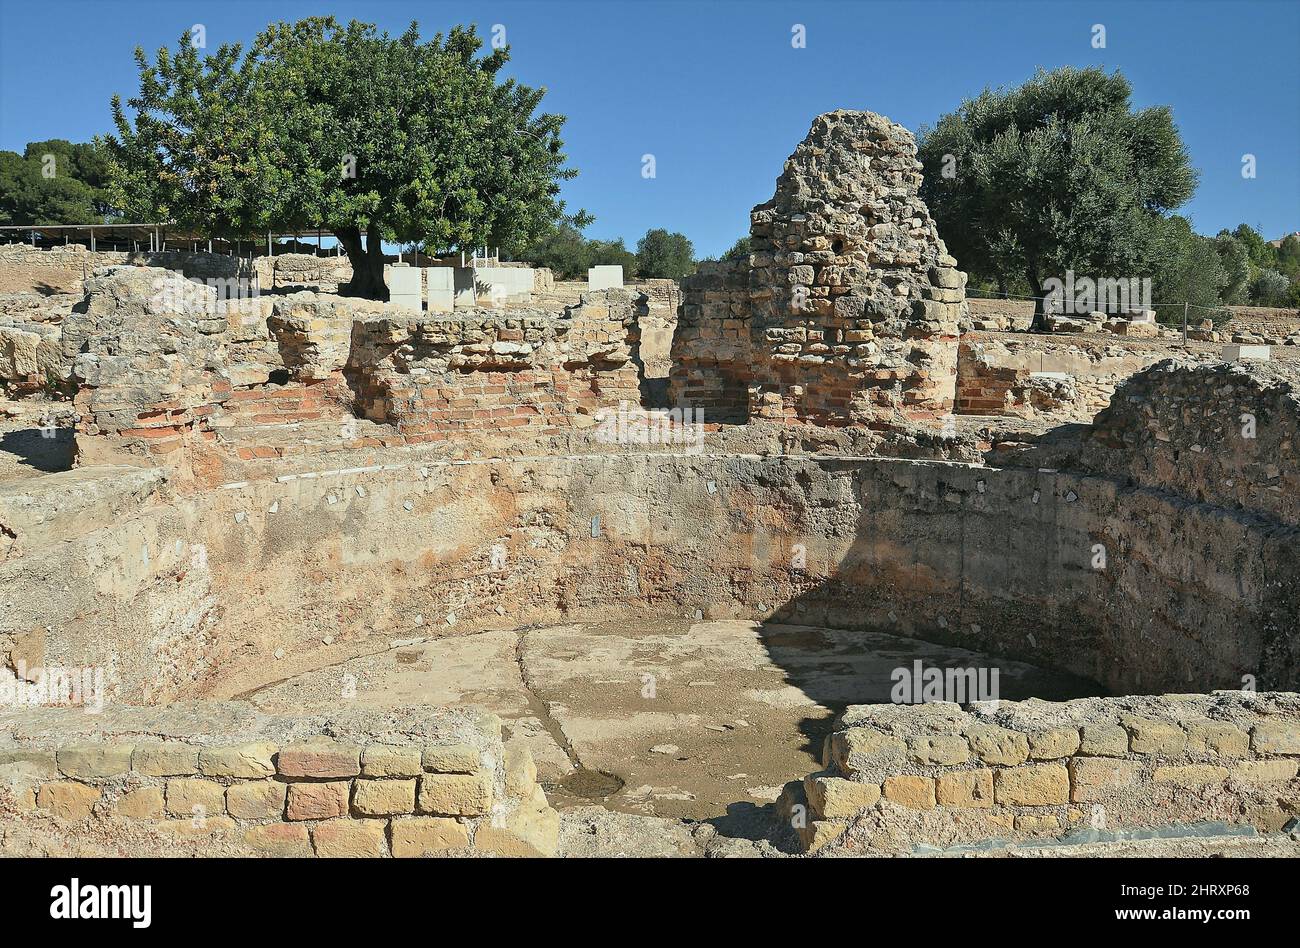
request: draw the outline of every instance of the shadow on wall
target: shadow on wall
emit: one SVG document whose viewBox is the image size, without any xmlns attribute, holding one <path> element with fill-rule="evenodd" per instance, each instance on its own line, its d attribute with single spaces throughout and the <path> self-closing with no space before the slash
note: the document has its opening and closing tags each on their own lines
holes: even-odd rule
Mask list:
<svg viewBox="0 0 1300 948">
<path fill-rule="evenodd" d="M 1117 693 L 1205 692 L 1220 689 L 1294 690 L 1300 682 L 1300 651 L 1295 623 L 1300 611 L 1300 530 L 1105 478 L 1050 471 L 978 468 L 932 463 L 828 461 L 818 465 L 829 477 L 805 498 L 788 498 L 805 512 L 772 530 L 752 498 L 732 504 L 735 533 L 751 537 L 752 560 L 774 576 L 769 589 L 782 604 L 771 615 L 776 622 L 904 636 L 1028 662 L 1100 683 Z"/>
<path fill-rule="evenodd" d="M 1109 694 L 1101 685 L 1083 678 L 992 655 L 877 631 L 853 631 L 769 622 L 759 624 L 759 638 L 773 664 L 782 670 L 785 680 L 816 702 L 819 710 L 800 719 L 797 726 L 812 770 L 822 767 L 823 746 L 841 713 L 850 705 L 903 703 L 916 704 L 925 701 L 952 700 L 964 706 L 977 699 L 1023 700 L 1029 698 L 1058 701 Z M 778 804 L 759 805 L 747 800 L 729 804 L 725 815 L 708 821 L 724 838 L 770 839 Z M 946 685 L 940 695 L 933 691 L 936 677 Z"/>
<path fill-rule="evenodd" d="M 12 456 L 12 463 L 44 473 L 50 473 L 70 470 L 73 464 L 75 444 L 73 428 L 40 429 L 39 427 L 0 433 L 0 455 Z"/>
</svg>

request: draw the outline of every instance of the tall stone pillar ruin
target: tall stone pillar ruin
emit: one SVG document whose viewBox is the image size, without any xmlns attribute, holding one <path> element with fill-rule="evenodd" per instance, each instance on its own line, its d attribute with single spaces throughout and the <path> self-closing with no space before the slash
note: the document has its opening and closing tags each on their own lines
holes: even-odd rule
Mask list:
<svg viewBox="0 0 1300 948">
<path fill-rule="evenodd" d="M 673 395 L 678 403 L 721 413 L 725 422 L 735 420 L 742 383 L 747 418 L 838 425 L 876 425 L 938 418 L 951 412 L 955 390 L 958 325 L 965 308 L 965 275 L 956 269 L 918 192 L 922 177 L 914 138 L 908 130 L 875 113 L 840 110 L 817 116 L 807 137 L 787 161 L 773 198 L 751 212 L 751 257 L 704 267 L 684 284 L 684 304 L 674 345 Z"/>
</svg>

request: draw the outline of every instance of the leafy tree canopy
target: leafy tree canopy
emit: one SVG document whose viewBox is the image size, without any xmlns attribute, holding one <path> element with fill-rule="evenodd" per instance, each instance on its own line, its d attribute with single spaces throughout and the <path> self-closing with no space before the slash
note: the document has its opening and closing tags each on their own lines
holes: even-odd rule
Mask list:
<svg viewBox="0 0 1300 948">
<path fill-rule="evenodd" d="M 689 239 L 679 233 L 671 233 L 664 228 L 650 229 L 637 243 L 636 256 L 639 274 L 646 278 L 656 278 L 679 279 L 693 271 L 695 266 L 694 249 Z"/>
<path fill-rule="evenodd" d="M 1192 321 L 1198 321 L 1207 315 L 1205 310 L 1216 310 L 1223 302 L 1231 278 L 1216 240 L 1196 234 L 1187 219 L 1176 215 L 1161 224 L 1158 250 L 1152 277 L 1153 303 L 1187 303 L 1204 309 L 1191 310 Z M 1183 313 L 1176 307 L 1158 307 L 1161 318 L 1172 323 L 1181 323 Z"/>
<path fill-rule="evenodd" d="M 600 265 L 619 265 L 623 267 L 625 277 L 635 276 L 637 261 L 621 239 L 606 241 L 586 238 L 578 228 L 568 221 L 563 221 L 549 229 L 540 237 L 522 251 L 521 257 L 537 266 L 550 268 L 556 277 L 567 280 L 586 279 L 588 268 Z"/>
<path fill-rule="evenodd" d="M 979 279 L 991 279 L 1004 289 L 1017 274 L 1023 276 L 1035 297 L 1042 297 L 1043 280 L 1052 276 L 1063 278 L 1066 270 L 1094 277 L 1125 278 L 1150 275 L 1165 249 L 1165 214 L 1188 201 L 1198 181 L 1167 106 L 1133 111 L 1130 84 L 1121 74 L 1069 67 L 1038 74 L 1015 90 L 986 90 L 923 132 L 918 153 L 926 172 L 921 191 L 952 254 Z M 1044 310 L 1039 302 L 1036 323 Z"/>
<path fill-rule="evenodd" d="M 29 143 L 22 155 L 11 151 L 0 151 L 0 222 L 7 225 L 38 224 L 84 224 L 105 222 L 113 216 L 108 191 L 108 157 L 96 143 L 74 143 L 59 139 L 49 141 Z"/>
<path fill-rule="evenodd" d="M 380 241 L 421 242 L 430 249 L 451 250 L 490 244 L 515 254 L 565 214 L 558 183 L 577 174 L 566 165 L 560 133 L 563 116 L 536 112 L 545 92 L 500 77 L 508 47 L 480 56 L 483 44 L 473 27 L 457 27 L 423 42 L 415 23 L 396 39 L 358 20 L 344 25 L 332 17 L 313 17 L 294 23 L 273 23 L 258 35 L 245 54 L 241 44 L 225 44 L 212 55 L 201 54 L 184 34 L 175 53 L 161 48 L 152 62 L 137 48 L 140 92 L 125 104 L 115 95 L 112 105 L 117 134 L 108 138 L 115 194 L 129 213 L 168 219 L 229 238 L 259 231 L 321 228 L 336 234 L 355 268 L 351 292 L 386 299 Z"/>
<path fill-rule="evenodd" d="M 726 260 L 747 257 L 752 253 L 752 245 L 750 237 L 746 236 L 740 238 L 722 255 L 721 259 Z"/>
</svg>

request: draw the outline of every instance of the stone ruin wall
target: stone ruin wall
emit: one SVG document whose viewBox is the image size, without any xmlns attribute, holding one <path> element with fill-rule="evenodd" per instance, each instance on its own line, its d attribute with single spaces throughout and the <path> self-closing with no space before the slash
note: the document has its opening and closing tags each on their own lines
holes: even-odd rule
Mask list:
<svg viewBox="0 0 1300 948">
<path fill-rule="evenodd" d="M 1109 406 L 1115 392 L 1128 378 L 1174 355 L 1181 359 L 1212 363 L 1221 362 L 1221 345 L 1196 342 L 1174 349 L 1164 342 L 1041 335 L 1024 336 L 970 332 L 961 336 L 958 359 L 956 413 L 961 414 L 1003 416 L 1060 421 L 1092 421 L 1096 414 Z M 1300 357 L 1292 347 L 1272 350 L 1273 362 L 1300 366 Z"/>
<path fill-rule="evenodd" d="M 673 397 L 680 403 L 738 413 L 740 382 L 746 385 L 747 417 L 837 425 L 935 419 L 952 411 L 959 325 L 965 313 L 963 274 L 945 248 L 919 194 L 921 176 L 914 138 L 906 129 L 872 113 L 840 111 L 820 115 L 778 179 L 774 197 L 751 212 L 752 253 L 748 261 L 722 262 L 684 281 L 683 325 L 674 344 Z"/>
<path fill-rule="evenodd" d="M 356 396 L 358 414 L 377 422 L 394 425 L 407 443 L 452 439 L 470 432 L 550 431 L 595 423 L 595 412 L 624 404 L 640 407 L 639 323 L 631 298 L 621 291 L 586 293 L 561 316 L 528 310 L 500 314 L 484 311 L 436 319 L 413 316 L 390 316 L 356 323 L 346 374 Z"/>
<path fill-rule="evenodd" d="M 85 303 L 60 326 L 60 351 L 76 384 L 78 463 L 165 463 L 213 484 L 224 476 L 223 431 L 327 420 L 337 422 L 345 444 L 362 447 L 382 442 L 350 430 L 357 415 L 393 427 L 383 432 L 383 444 L 412 444 L 474 432 L 489 441 L 523 427 L 540 433 L 592 424 L 598 409 L 640 405 L 644 370 L 639 357 L 639 313 L 645 302 L 619 290 L 583 294 L 578 304 L 556 314 L 531 309 L 471 310 L 444 317 L 416 315 L 391 305 L 304 292 L 259 296 L 223 307 L 214 288 L 195 283 L 172 271 L 131 267 L 104 270 L 88 280 Z M 276 449 L 246 438 L 234 454 L 245 459 L 273 454 Z"/>
<path fill-rule="evenodd" d="M 1247 674 L 1263 689 L 1294 689 L 1300 680 L 1300 530 L 1097 476 L 894 459 L 631 454 L 455 461 L 390 456 L 372 467 L 302 471 L 179 496 L 158 470 L 88 467 L 43 478 L 39 489 L 0 485 L 0 532 L 13 538 L 0 566 L 0 596 L 0 655 L 25 655 L 30 666 L 104 667 L 114 699 L 139 703 L 239 693 L 278 677 L 276 649 L 326 664 L 360 634 L 414 635 L 512 625 L 695 614 L 883 632 L 984 651 L 1087 677 L 1117 691 L 1145 693 L 1239 687 Z M 1097 543 L 1109 552 L 1103 569 L 1093 563 Z"/>
<path fill-rule="evenodd" d="M 1249 826 L 1275 833 L 1294 817 L 1300 764 L 1300 699 L 1296 695 L 1219 692 L 1212 695 L 1080 699 L 1066 702 L 998 702 L 995 710 L 976 703 L 968 713 L 953 704 L 849 706 L 838 719 L 822 750 L 823 769 L 788 787 L 779 805 L 791 817 L 805 807 L 800 839 L 808 852 L 833 843 L 836 850 L 884 854 L 918 853 L 988 841 L 1052 840 L 1066 831 L 1079 840 L 1118 838 L 1126 831 L 1205 821 Z"/>
<path fill-rule="evenodd" d="M 89 716 L 80 708 L 0 713 L 0 812 L 6 811 L 6 849 L 12 850 L 24 827 L 46 847 L 57 837 L 43 820 L 53 817 L 75 825 L 94 817 L 165 848 L 198 846 L 201 852 L 271 856 L 366 857 L 416 857 L 461 852 L 511 856 L 551 856 L 557 851 L 559 819 L 537 782 L 536 767 L 526 746 L 502 744 L 500 719 L 480 710 L 412 708 L 288 718 L 262 714 L 237 701 L 155 709 L 115 706 Z"/>
<path fill-rule="evenodd" d="M 1300 525 L 1300 365 L 1263 363 L 1193 363 L 1168 358 L 1129 379 L 1118 391 L 1107 409 L 1099 414 L 1081 454 L 1081 464 L 1100 474 L 1219 507 L 1244 511 L 1294 526 Z"/>
<path fill-rule="evenodd" d="M 959 345 L 955 412 L 961 414 L 1004 416 L 1090 422 L 1098 412 L 1107 407 L 1117 387 L 1134 374 L 1170 356 L 1168 346 L 1154 344 L 1128 344 L 1046 336 L 1023 337 L 965 333 Z"/>
</svg>

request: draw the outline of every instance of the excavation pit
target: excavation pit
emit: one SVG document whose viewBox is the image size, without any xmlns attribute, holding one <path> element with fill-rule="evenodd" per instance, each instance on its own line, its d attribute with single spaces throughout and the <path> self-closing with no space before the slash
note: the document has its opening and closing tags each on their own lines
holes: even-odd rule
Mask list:
<svg viewBox="0 0 1300 948">
<path fill-rule="evenodd" d="M 703 621 L 675 619 L 568 625 L 440 637 L 304 672 L 244 696 L 265 712 L 323 711 L 340 705 L 376 708 L 414 704 L 481 704 L 503 719 L 507 743 L 518 741 L 530 748 L 553 806 L 599 803 L 617 811 L 700 821 L 722 817 L 735 804 L 769 805 L 793 776 L 815 769 L 834 719 L 848 704 L 889 701 L 904 673 L 910 682 L 915 661 L 928 667 L 996 670 L 999 698 L 1060 700 L 1102 693 L 1098 686 L 1081 679 L 977 653 L 888 635 L 737 620 Z"/>
<path fill-rule="evenodd" d="M 186 278 L 173 270 L 125 265 L 93 270 L 82 300 L 7 334 L 23 392 L 49 378 L 75 394 L 70 404 L 20 402 L 0 428 L 0 683 L 23 695 L 66 670 L 91 674 L 101 714 L 74 706 L 6 709 L 0 733 L 0 803 L 5 851 L 253 852 L 273 856 L 686 852 L 715 838 L 760 840 L 757 850 L 902 855 L 1204 825 L 1277 833 L 1300 812 L 1300 463 L 1300 378 L 1292 362 L 1225 365 L 1196 350 L 1054 354 L 1094 380 L 1081 388 L 1033 375 L 1034 353 L 970 339 L 964 280 L 923 205 L 911 133 L 869 112 L 820 115 L 751 222 L 752 254 L 703 267 L 684 281 L 672 323 L 655 324 L 649 292 L 582 288 L 572 298 L 429 313 L 281 285 L 285 257 L 260 262 L 272 292 L 215 315 Z M 998 671 L 996 694 L 899 696 L 895 686 L 930 667 Z M 236 262 L 195 253 L 179 263 L 189 272 Z M 37 432 L 41 411 L 72 436 Z M 957 420 L 953 408 L 1002 413 Z"/>
</svg>

